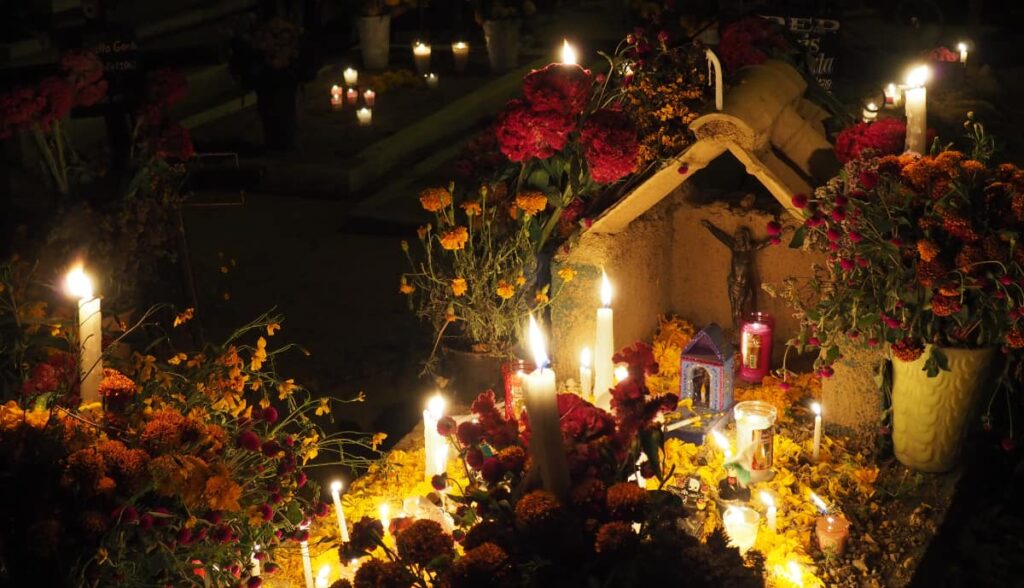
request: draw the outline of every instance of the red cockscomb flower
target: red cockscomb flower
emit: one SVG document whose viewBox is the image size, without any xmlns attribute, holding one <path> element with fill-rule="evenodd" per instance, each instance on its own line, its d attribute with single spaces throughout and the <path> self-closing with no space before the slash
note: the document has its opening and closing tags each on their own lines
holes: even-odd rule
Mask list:
<svg viewBox="0 0 1024 588">
<path fill-rule="evenodd" d="M 894 118 L 885 118 L 868 123 L 861 122 L 846 128 L 837 135 L 835 145 L 835 152 L 838 160 L 843 163 L 862 158 L 870 153 L 876 156 L 893 155 L 901 153 L 905 146 L 906 125 L 902 120 Z"/>
<path fill-rule="evenodd" d="M 552 110 L 538 111 L 531 108 L 530 104 L 523 100 L 512 100 L 499 117 L 495 131 L 501 152 L 511 161 L 527 161 L 533 158 L 546 159 L 563 149 L 568 139 L 569 134 L 575 126 L 574 118 L 564 113 Z"/>
<path fill-rule="evenodd" d="M 553 63 L 539 70 L 534 70 L 523 79 L 523 95 L 534 111 L 552 111 L 574 116 L 582 112 L 590 98 L 593 85 L 593 77 L 590 71 L 576 65 Z"/>
<path fill-rule="evenodd" d="M 590 116 L 584 124 L 581 136 L 581 141 L 592 178 L 599 183 L 611 183 L 628 175 L 636 170 L 639 150 L 639 144 L 636 129 L 625 114 L 620 111 L 602 109 Z"/>
</svg>

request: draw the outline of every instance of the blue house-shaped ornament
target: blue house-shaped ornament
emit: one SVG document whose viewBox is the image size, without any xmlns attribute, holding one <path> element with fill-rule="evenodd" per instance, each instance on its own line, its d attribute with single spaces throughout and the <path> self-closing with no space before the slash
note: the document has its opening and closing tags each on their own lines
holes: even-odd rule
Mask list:
<svg viewBox="0 0 1024 588">
<path fill-rule="evenodd" d="M 715 322 L 698 332 L 681 353 L 681 375 L 680 399 L 692 398 L 694 409 L 703 412 L 720 412 L 729 408 L 733 402 L 734 372 L 734 356 L 731 345 L 725 341 L 721 328 Z"/>
</svg>

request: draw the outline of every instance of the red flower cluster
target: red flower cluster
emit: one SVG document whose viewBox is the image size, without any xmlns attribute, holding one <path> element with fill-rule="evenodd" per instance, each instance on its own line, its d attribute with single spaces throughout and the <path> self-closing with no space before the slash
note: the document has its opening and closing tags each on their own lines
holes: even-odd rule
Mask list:
<svg viewBox="0 0 1024 588">
<path fill-rule="evenodd" d="M 41 394 L 58 392 L 63 393 L 69 393 L 68 398 L 73 404 L 78 395 L 79 377 L 76 357 L 67 353 L 59 352 L 48 357 L 45 361 L 33 366 L 29 379 L 24 382 L 21 389 L 22 394 L 29 397 Z"/>
<path fill-rule="evenodd" d="M 760 17 L 753 16 L 726 25 L 721 34 L 719 50 L 725 68 L 730 71 L 735 71 L 743 67 L 762 63 L 769 58 L 775 50 L 786 51 L 790 49 L 789 45 L 785 39 L 780 28 L 776 23 Z"/>
<path fill-rule="evenodd" d="M 557 111 L 550 110 L 540 111 L 534 110 L 528 102 L 517 99 L 511 101 L 498 118 L 496 134 L 500 150 L 511 161 L 526 161 L 533 158 L 546 159 L 563 149 L 568 139 L 569 133 L 576 127 L 574 118 Z"/>
<path fill-rule="evenodd" d="M 629 377 L 618 384 L 611 391 L 612 398 L 611 405 L 618 423 L 620 439 L 629 440 L 648 425 L 659 412 L 675 410 L 679 397 L 674 394 L 668 394 L 658 397 L 650 397 L 650 391 L 646 385 L 646 376 L 658 373 L 658 366 L 654 358 L 651 347 L 645 343 L 639 342 L 618 352 L 613 358 L 615 363 L 624 362 L 628 364 Z"/>
<path fill-rule="evenodd" d="M 149 104 L 164 108 L 170 108 L 181 102 L 187 94 L 187 79 L 178 69 L 164 68 L 151 73 L 148 77 L 147 97 Z"/>
<path fill-rule="evenodd" d="M 496 408 L 496 397 L 493 391 L 489 390 L 478 396 L 471 406 L 472 412 L 477 415 L 479 423 L 483 430 L 483 437 L 492 447 L 503 448 L 514 444 L 518 438 L 518 429 L 515 421 L 508 420 L 504 417 L 504 413 Z"/>
<path fill-rule="evenodd" d="M 906 131 L 906 125 L 902 120 L 894 118 L 884 118 L 870 123 L 858 123 L 841 131 L 836 138 L 835 149 L 836 156 L 840 162 L 844 163 L 870 155 L 877 156 L 901 154 L 904 150 Z"/>
<path fill-rule="evenodd" d="M 103 79 L 104 69 L 102 62 L 92 52 L 77 51 L 64 54 L 61 58 L 61 66 L 73 87 L 76 106 L 93 106 L 106 96 L 108 86 L 107 81 Z"/>
<path fill-rule="evenodd" d="M 195 150 L 188 129 L 175 122 L 168 122 L 160 127 L 158 133 L 154 138 L 153 145 L 154 152 L 158 157 L 166 159 L 188 160 L 194 156 Z"/>
<path fill-rule="evenodd" d="M 636 129 L 625 114 L 620 111 L 601 109 L 588 118 L 583 127 L 581 140 L 592 178 L 599 183 L 611 183 L 636 171 L 639 149 L 639 144 Z"/>
<path fill-rule="evenodd" d="M 589 101 L 593 84 L 591 72 L 577 65 L 569 65 L 553 63 L 541 69 L 533 71 L 524 78 L 523 89 L 524 97 L 535 111 L 553 111 L 569 115 L 579 115 Z"/>
<path fill-rule="evenodd" d="M 0 140 L 35 127 L 48 131 L 51 124 L 67 115 L 73 106 L 90 106 L 98 102 L 106 95 L 107 84 L 103 77 L 103 65 L 92 53 L 76 52 L 63 55 L 61 59 L 61 74 L 44 77 L 35 87 L 22 87 L 0 93 Z"/>
<path fill-rule="evenodd" d="M 925 57 L 929 60 L 939 62 L 954 63 L 959 61 L 959 54 L 954 52 L 945 46 L 940 46 L 925 53 Z"/>
</svg>

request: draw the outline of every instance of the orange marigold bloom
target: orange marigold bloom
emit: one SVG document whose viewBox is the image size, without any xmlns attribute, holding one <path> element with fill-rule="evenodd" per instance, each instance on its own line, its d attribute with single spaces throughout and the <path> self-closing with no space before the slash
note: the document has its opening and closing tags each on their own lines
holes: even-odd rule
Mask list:
<svg viewBox="0 0 1024 588">
<path fill-rule="evenodd" d="M 606 499 L 608 509 L 613 518 L 628 520 L 640 520 L 643 515 L 644 506 L 646 505 L 648 496 L 646 490 L 639 487 L 634 483 L 622 482 L 608 488 Z"/>
<path fill-rule="evenodd" d="M 453 294 L 457 297 L 463 296 L 466 292 L 468 288 L 467 281 L 463 278 L 455 278 L 451 280 L 451 287 Z"/>
<path fill-rule="evenodd" d="M 987 170 L 985 164 L 977 160 L 972 159 L 961 162 L 960 167 L 963 172 L 974 175 L 983 173 Z"/>
<path fill-rule="evenodd" d="M 905 338 L 892 345 L 892 351 L 894 356 L 905 362 L 912 362 L 919 358 L 923 353 L 924 349 L 920 342 L 907 338 Z"/>
<path fill-rule="evenodd" d="M 596 552 L 607 555 L 629 555 L 639 544 L 639 536 L 633 530 L 629 523 L 621 521 L 615 521 L 604 524 L 600 527 L 597 534 L 594 547 Z"/>
<path fill-rule="evenodd" d="M 917 249 L 921 259 L 927 262 L 933 261 L 939 253 L 939 247 L 932 241 L 925 239 L 917 241 Z"/>
<path fill-rule="evenodd" d="M 425 188 L 420 194 L 420 198 L 421 206 L 428 212 L 436 212 L 440 211 L 451 204 L 452 200 L 451 194 L 447 189 L 439 187 Z"/>
<path fill-rule="evenodd" d="M 413 293 L 416 289 L 414 285 L 409 284 L 406 278 L 403 276 L 400 282 L 400 293 L 408 295 Z"/>
<path fill-rule="evenodd" d="M 204 494 L 207 504 L 211 510 L 220 510 L 230 512 L 235 512 L 241 509 L 238 501 L 242 492 L 242 488 L 229 477 L 225 473 L 211 477 L 206 481 Z"/>
<path fill-rule="evenodd" d="M 538 304 L 546 304 L 550 302 L 550 298 L 545 291 L 538 291 L 535 296 L 535 302 Z"/>
<path fill-rule="evenodd" d="M 482 209 L 481 204 L 477 201 L 470 201 L 462 204 L 461 206 L 465 212 L 466 215 L 471 217 L 482 214 Z"/>
<path fill-rule="evenodd" d="M 509 299 L 515 295 L 515 286 L 509 283 L 504 280 L 500 280 L 497 287 L 496 291 L 499 297 L 506 300 Z"/>
<path fill-rule="evenodd" d="M 516 207 L 524 211 L 527 216 L 531 216 L 542 212 L 546 209 L 548 202 L 547 196 L 541 192 L 537 191 L 520 192 L 516 197 L 515 202 Z"/>
<path fill-rule="evenodd" d="M 557 522 L 561 514 L 561 506 L 554 494 L 545 490 L 535 490 L 523 496 L 515 506 L 515 515 L 517 524 L 531 531 L 539 531 L 550 528 L 552 524 Z"/>
<path fill-rule="evenodd" d="M 161 453 L 174 448 L 181 444 L 183 433 L 186 427 L 186 417 L 173 408 L 163 408 L 153 414 L 150 420 L 143 429 L 140 438 L 141 445 L 153 453 Z"/>
<path fill-rule="evenodd" d="M 509 571 L 509 559 L 507 554 L 501 547 L 489 542 L 485 542 L 474 548 L 467 550 L 463 556 L 454 562 L 452 569 L 452 573 L 456 586 L 475 587 L 493 586 L 497 582 L 504 581 Z"/>
<path fill-rule="evenodd" d="M 421 519 L 413 522 L 396 536 L 396 546 L 399 554 L 402 558 L 420 565 L 425 566 L 438 557 L 451 555 L 453 551 L 453 539 L 451 535 L 445 532 L 441 525 L 435 521 L 427 519 Z"/>
<path fill-rule="evenodd" d="M 957 151 L 943 151 L 934 157 L 934 163 L 940 170 L 950 176 L 954 176 L 959 172 L 960 164 L 963 159 L 963 154 Z"/>
<path fill-rule="evenodd" d="M 567 266 L 562 268 L 558 271 L 558 276 L 565 282 L 571 282 L 576 276 L 576 271 L 572 268 Z"/>
<path fill-rule="evenodd" d="M 469 237 L 467 227 L 459 226 L 441 235 L 440 240 L 441 246 L 447 250 L 460 250 L 464 249 Z"/>
</svg>

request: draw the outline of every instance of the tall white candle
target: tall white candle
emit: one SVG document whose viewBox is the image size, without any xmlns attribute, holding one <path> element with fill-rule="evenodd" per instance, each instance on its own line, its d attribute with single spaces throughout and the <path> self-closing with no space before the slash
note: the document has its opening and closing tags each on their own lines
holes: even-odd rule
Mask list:
<svg viewBox="0 0 1024 588">
<path fill-rule="evenodd" d="M 817 462 L 819 458 L 822 433 L 822 410 L 821 406 L 818 402 L 814 402 L 811 406 L 812 410 L 815 413 L 813 439 L 813 450 L 812 459 Z"/>
<path fill-rule="evenodd" d="M 100 299 L 94 295 L 92 280 L 85 272 L 80 264 L 70 270 L 65 279 L 65 291 L 72 297 L 78 299 L 80 389 L 81 401 L 84 403 L 100 401 L 98 388 L 103 374 L 102 347 L 102 317 Z"/>
<path fill-rule="evenodd" d="M 353 86 L 357 85 L 358 81 L 358 71 L 350 67 L 345 69 L 343 73 L 343 77 L 345 84 L 349 86 Z"/>
<path fill-rule="evenodd" d="M 529 419 L 531 434 L 529 448 L 534 462 L 538 467 L 544 488 L 560 498 L 564 498 L 568 490 L 569 482 L 568 468 L 563 446 L 557 402 L 555 372 L 547 367 L 548 357 L 543 335 L 532 314 L 529 320 L 529 341 L 531 350 L 534 355 L 536 368 L 533 372 L 525 377 L 523 384 L 526 408 Z"/>
<path fill-rule="evenodd" d="M 329 564 L 325 564 L 318 572 L 315 582 L 315 588 L 329 588 L 330 584 L 330 575 L 331 569 Z"/>
<path fill-rule="evenodd" d="M 340 493 L 342 489 L 342 481 L 336 480 L 331 483 L 330 488 L 331 492 L 337 519 L 341 541 L 346 543 L 350 540 L 341 500 Z"/>
<path fill-rule="evenodd" d="M 251 560 L 251 564 L 250 577 L 256 577 L 261 576 L 262 572 L 261 567 L 261 563 L 258 554 L 260 550 L 260 545 L 254 545 L 250 560 Z"/>
<path fill-rule="evenodd" d="M 581 396 L 587 400 L 591 400 L 593 388 L 593 374 L 591 366 L 592 362 L 592 355 L 589 347 L 585 347 L 581 352 L 580 359 L 580 388 Z"/>
<path fill-rule="evenodd" d="M 445 463 L 439 459 L 443 452 L 446 458 L 447 440 L 437 432 L 437 424 L 445 414 L 446 403 L 444 398 L 440 393 L 436 393 L 428 400 L 426 408 L 423 412 L 425 457 L 424 462 L 424 477 L 429 482 L 433 476 L 444 472 Z"/>
<path fill-rule="evenodd" d="M 612 289 L 606 274 L 603 270 L 600 291 L 602 307 L 597 310 L 597 317 L 594 362 L 594 389 L 595 403 L 598 407 L 608 410 L 610 406 L 611 395 L 610 390 L 614 385 L 614 365 L 612 359 L 614 352 L 614 340 L 613 311 L 611 307 Z"/>
<path fill-rule="evenodd" d="M 415 65 L 418 75 L 426 75 L 430 70 L 431 46 L 422 42 L 418 41 L 413 46 L 413 52 Z"/>
<path fill-rule="evenodd" d="M 766 521 L 768 529 L 773 532 L 777 532 L 777 508 L 773 498 L 769 492 L 765 491 L 760 491 L 760 498 L 766 508 Z"/>
<path fill-rule="evenodd" d="M 304 576 L 306 588 L 315 588 L 310 554 L 308 541 L 300 541 L 300 550 L 303 563 Z"/>
<path fill-rule="evenodd" d="M 722 68 L 719 58 L 711 49 L 706 49 L 706 58 L 708 62 L 709 70 L 709 83 L 713 83 L 715 88 L 715 106 L 717 111 L 721 111 L 724 106 L 724 88 Z"/>
<path fill-rule="evenodd" d="M 968 48 L 966 43 L 960 42 L 957 46 L 959 53 L 959 60 L 961 64 L 966 65 L 968 54 Z"/>
<path fill-rule="evenodd" d="M 385 536 L 389 534 L 390 520 L 390 509 L 388 503 L 382 503 L 379 507 L 379 515 L 380 521 L 383 527 L 383 532 Z"/>
<path fill-rule="evenodd" d="M 906 150 L 923 155 L 927 148 L 927 133 L 926 84 L 930 76 L 930 68 L 926 65 L 921 65 L 914 68 L 908 73 L 906 81 L 907 86 L 905 92 L 905 109 L 907 121 Z"/>
</svg>

